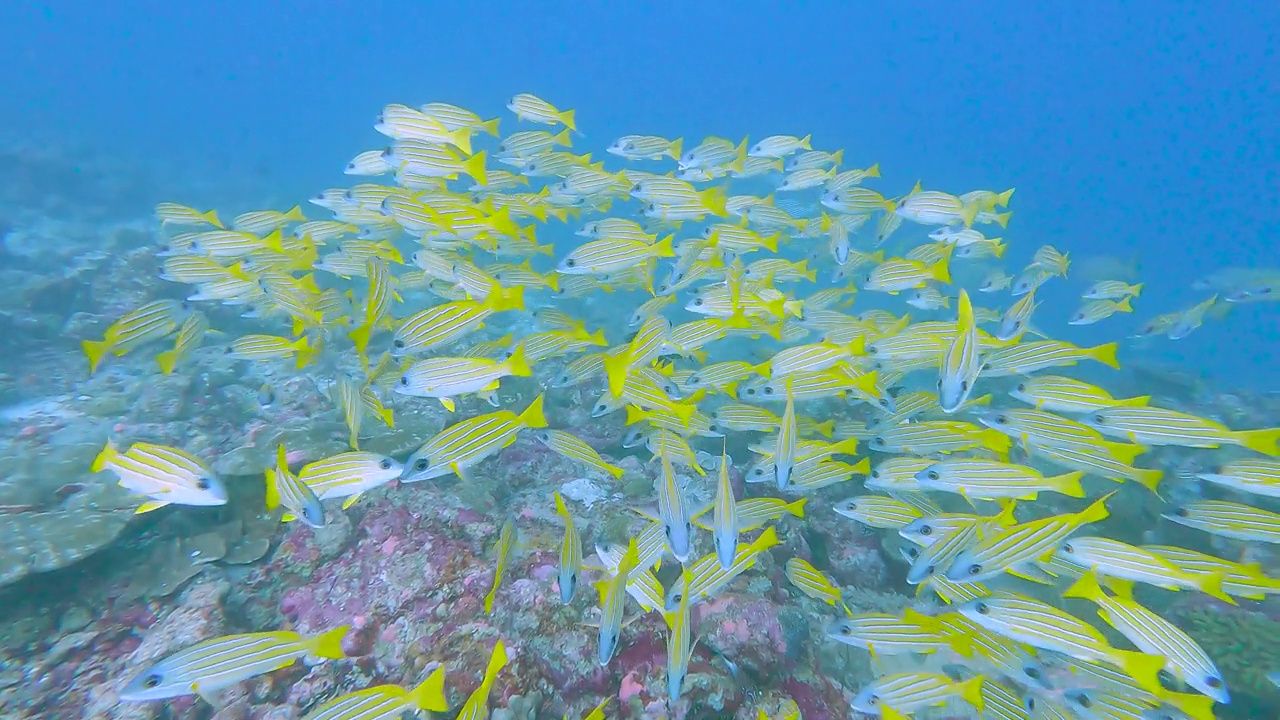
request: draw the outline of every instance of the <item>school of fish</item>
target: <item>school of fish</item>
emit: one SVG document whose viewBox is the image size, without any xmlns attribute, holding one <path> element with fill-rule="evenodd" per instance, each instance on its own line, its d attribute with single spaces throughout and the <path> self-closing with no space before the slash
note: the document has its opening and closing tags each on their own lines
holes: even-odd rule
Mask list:
<svg viewBox="0 0 1280 720">
<path fill-rule="evenodd" d="M 1129 544 L 1101 531 L 1120 493 L 1148 501 L 1173 479 L 1142 462 L 1153 446 L 1200 447 L 1211 465 L 1216 447 L 1240 448 L 1200 479 L 1234 499 L 1185 502 L 1163 513 L 1170 521 L 1242 543 L 1280 543 L 1280 515 L 1257 506 L 1280 495 L 1280 428 L 1237 428 L 1110 391 L 1073 375 L 1080 363 L 1119 367 L 1116 343 L 1084 348 L 1037 331 L 1037 289 L 1070 273 L 1068 254 L 1046 244 L 1017 275 L 1003 269 L 1013 190 L 943 191 L 917 183 L 901 196 L 881 193 L 879 164 L 843 170 L 843 151 L 814 149 L 809 136 L 773 135 L 753 142 L 708 136 L 695 145 L 644 134 L 617 138 L 601 160 L 575 153 L 576 113 L 523 93 L 507 104 L 521 130 L 501 137 L 498 122 L 449 104 L 387 105 L 373 124 L 389 145 L 358 154 L 344 170 L 360 182 L 316 194 L 309 209 L 247 211 L 224 224 L 217 213 L 166 202 L 156 209 L 167 236 L 162 277 L 190 289 L 185 300 L 156 299 L 115 320 L 101 340 L 83 343 L 91 373 L 113 357 L 151 349 L 163 374 L 194 366 L 200 346 L 216 342 L 233 358 L 309 370 L 323 357 L 359 358 L 360 377 L 336 377 L 328 394 L 348 425 L 351 450 L 290 469 L 285 446 L 265 473 L 268 507 L 316 528 L 376 487 L 459 476 L 524 436 L 610 478 L 624 473 L 611 459 L 571 430 L 549 427 L 543 397 L 583 384 L 601 388 L 591 416 L 625 413 L 628 452 L 640 453 L 655 480 L 652 505 L 637 509 L 645 525 L 626 542 L 584 547 L 570 502 L 556 492 L 545 497 L 565 525 L 555 585 L 567 605 L 589 580 L 597 596 L 598 663 L 617 663 L 629 616 L 657 611 L 668 626 L 667 698 L 677 702 L 698 638 L 691 608 L 714 597 L 798 527 L 808 512 L 830 512 L 900 540 L 911 592 L 936 595 L 945 612 L 856 613 L 847 606 L 837 583 L 803 557 L 785 558 L 785 574 L 797 592 L 831 606 L 827 638 L 869 652 L 883 673 L 856 689 L 855 710 L 890 720 L 948 704 L 1001 720 L 1044 718 L 1208 719 L 1232 697 L 1212 658 L 1178 627 L 1133 598 L 1136 584 L 1236 603 L 1280 592 L 1260 567 L 1181 547 Z M 138 671 L 120 698 L 140 702 L 211 692 L 294 662 L 342 658 L 342 626 L 310 638 L 284 630 L 219 637 L 192 646 Z M 227 503 L 227 489 L 205 461 L 179 448 L 137 442 L 104 447 L 94 464 L 138 497 L 140 511 Z M 405 710 L 446 711 L 443 669 L 411 688 L 387 684 L 324 700 L 305 716 L 312 720 L 398 719 Z M 440 403 L 458 418 L 404 459 L 362 451 L 358 443 L 411 403 Z M 1280 275 L 1209 283 L 1222 295 L 1148 323 L 1138 334 L 1184 338 L 1227 304 L 1274 298 Z M 1132 311 L 1143 286 L 1117 277 L 1092 284 L 1067 322 L 1080 326 Z M 521 547 L 515 515 L 503 522 L 485 611 L 492 611 L 505 570 Z M 508 655 L 499 640 L 480 686 L 457 717 L 481 718 Z M 254 334 L 217 335 L 202 308 L 229 306 L 261 328 Z M 497 407 L 504 378 L 541 382 L 543 393 L 517 407 Z M 479 331 L 502 316 L 532 318 L 540 331 L 500 339 Z M 816 508 L 806 500 L 824 487 L 865 487 Z M 666 588 L 655 571 L 664 559 L 683 568 Z M 609 324 L 589 328 L 590 305 L 608 307 Z M 688 483 L 704 484 L 714 501 L 694 504 Z M 1000 294 L 1011 300 L 1004 311 L 974 303 Z M 735 491 L 732 470 L 751 483 L 749 497 Z M 917 666 L 888 664 L 895 655 L 925 659 Z M 1100 627 L 1113 628 L 1128 644 L 1112 644 Z M 608 697 L 588 717 L 605 717 Z"/>
</svg>

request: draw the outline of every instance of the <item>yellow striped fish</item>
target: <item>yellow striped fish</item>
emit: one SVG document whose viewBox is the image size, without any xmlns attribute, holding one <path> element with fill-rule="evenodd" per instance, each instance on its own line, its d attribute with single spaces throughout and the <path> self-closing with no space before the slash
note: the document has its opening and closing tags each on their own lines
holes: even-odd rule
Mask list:
<svg viewBox="0 0 1280 720">
<path fill-rule="evenodd" d="M 194 312 L 186 318 L 178 329 L 173 349 L 169 351 L 165 351 L 157 354 L 156 359 L 158 366 L 165 375 L 171 374 L 179 361 L 186 357 L 202 344 L 204 335 L 210 331 L 209 321 L 206 315 L 200 312 Z"/>
<path fill-rule="evenodd" d="M 583 554 L 580 537 L 574 526 L 573 520 L 559 492 L 554 492 L 556 511 L 565 521 L 565 534 L 561 545 L 559 561 L 559 575 L 558 579 L 561 597 L 563 604 L 570 604 L 576 589 L 579 572 L 582 566 Z"/>
<path fill-rule="evenodd" d="M 727 568 L 721 567 L 718 557 L 713 553 L 705 556 L 686 568 L 686 573 L 668 590 L 664 607 L 668 611 L 677 608 L 683 595 L 687 594 L 691 605 L 696 604 L 709 597 L 746 570 L 753 567 L 759 555 L 780 542 L 773 527 L 768 527 L 756 540 L 746 546 L 740 545 L 732 565 Z"/>
<path fill-rule="evenodd" d="M 713 504 L 713 517 L 711 527 L 716 553 L 722 568 L 731 567 L 737 552 L 739 535 L 741 531 L 738 514 L 739 506 L 734 496 L 729 474 L 730 462 L 726 452 L 722 452 L 717 485 L 717 491 Z"/>
<path fill-rule="evenodd" d="M 1006 570 L 1027 560 L 1045 556 L 1064 539 L 1084 524 L 1098 522 L 1110 516 L 1104 503 L 1112 496 L 1108 494 L 1078 513 L 1067 513 L 1015 525 L 996 534 L 984 537 L 976 546 L 958 555 L 946 573 L 949 579 L 958 582 L 976 582 L 998 576 Z"/>
<path fill-rule="evenodd" d="M 1078 659 L 1107 663 L 1123 670 L 1144 689 L 1154 693 L 1162 693 L 1158 675 L 1166 663 L 1163 657 L 1113 648 L 1099 631 L 1092 626 L 1050 605 L 1016 593 L 1001 591 L 959 606 L 958 611 L 984 629 L 1034 648 L 1059 652 Z"/>
<path fill-rule="evenodd" d="M 840 588 L 826 575 L 812 566 L 809 562 L 801 558 L 793 557 L 788 560 L 785 566 L 785 573 L 789 581 L 809 597 L 824 602 L 834 607 L 838 605 L 849 616 L 853 616 L 852 611 L 843 603 Z"/>
<path fill-rule="evenodd" d="M 1261 459 L 1245 459 L 1230 462 L 1208 473 L 1197 474 L 1197 478 L 1231 489 L 1268 497 L 1280 497 L 1280 461 Z"/>
<path fill-rule="evenodd" d="M 885 720 L 899 720 L 920 709 L 942 705 L 957 697 L 966 701 L 981 714 L 984 708 L 981 692 L 985 679 L 980 675 L 959 683 L 947 675 L 922 672 L 907 672 L 882 677 L 862 689 L 850 704 L 857 711 L 879 716 Z"/>
<path fill-rule="evenodd" d="M 489 716 L 488 699 L 498 672 L 508 663 L 508 656 L 504 642 L 499 638 L 495 645 L 480 684 L 467 699 L 458 715 L 456 720 L 486 720 Z"/>
<path fill-rule="evenodd" d="M 363 493 L 397 479 L 403 472 L 405 466 L 392 458 L 374 453 L 354 451 L 340 453 L 305 465 L 298 473 L 299 479 L 308 485 L 320 500 L 344 498 L 343 508 L 351 507 Z"/>
<path fill-rule="evenodd" d="M 1016 399 L 1033 405 L 1038 409 L 1047 410 L 1052 412 L 1085 413 L 1109 407 L 1122 406 L 1139 406 L 1146 405 L 1151 397 L 1145 396 L 1123 399 L 1114 398 L 1104 389 L 1083 381 L 1061 376 L 1047 375 L 1026 379 L 1008 393 Z"/>
<path fill-rule="evenodd" d="M 222 636 L 198 643 L 168 656 L 141 672 L 120 693 L 120 699 L 129 702 L 161 700 L 193 694 L 210 695 L 215 691 L 247 679 L 285 667 L 304 657 L 314 659 L 336 659 L 345 657 L 340 644 L 349 627 L 344 625 L 310 638 L 288 631 L 265 632 Z"/>
<path fill-rule="evenodd" d="M 498 589 L 507 564 L 514 553 L 516 544 L 514 520 L 508 519 L 501 528 L 498 541 L 496 545 L 496 559 L 493 582 L 491 588 L 484 598 L 484 606 L 486 614 L 491 613 Z"/>
<path fill-rule="evenodd" d="M 1143 652 L 1165 658 L 1167 669 L 1179 679 L 1220 703 L 1230 703 L 1230 697 L 1224 679 L 1212 660 L 1196 642 L 1178 627 L 1131 599 L 1107 596 L 1092 573 L 1084 575 L 1064 592 L 1062 596 L 1087 599 L 1095 603 L 1102 618 Z"/>
<path fill-rule="evenodd" d="M 107 353 L 121 356 L 141 345 L 163 338 L 177 329 L 179 319 L 187 311 L 183 303 L 173 300 L 158 300 L 143 305 L 123 315 L 109 326 L 102 341 L 82 340 L 82 347 L 89 361 L 91 374 L 95 371 Z"/>
<path fill-rule="evenodd" d="M 1140 406 L 1136 407 L 1112 407 L 1092 412 L 1084 419 L 1085 423 L 1108 435 L 1128 439 L 1132 442 L 1150 445 L 1176 445 L 1186 447 L 1216 448 L 1223 444 L 1237 445 L 1271 456 L 1280 456 L 1280 428 L 1271 428 L 1241 431 L 1233 431 L 1221 424 L 1201 417 L 1157 407 Z"/>
<path fill-rule="evenodd" d="M 511 356 L 505 361 L 499 362 L 483 358 L 437 357 L 418 361 L 403 372 L 393 389 L 396 393 L 414 397 L 436 398 L 450 413 L 456 410 L 455 397 L 476 393 L 487 399 L 497 391 L 501 377 L 526 377 L 532 374 L 523 343 L 514 347 Z"/>
<path fill-rule="evenodd" d="M 1130 583 L 1140 582 L 1171 590 L 1189 588 L 1197 590 L 1233 605 L 1234 600 L 1223 592 L 1221 585 L 1224 576 L 1217 574 L 1192 574 L 1183 572 L 1173 564 L 1148 551 L 1111 538 L 1082 536 L 1073 538 L 1061 544 L 1055 552 L 1058 557 L 1089 569 L 1106 578 L 1109 586 L 1117 579 L 1124 583 L 1111 586 L 1116 589 L 1123 587 L 1127 591 Z"/>
<path fill-rule="evenodd" d="M 673 235 L 651 244 L 629 240 L 614 239 L 610 238 L 590 241 L 576 248 L 557 265 L 556 271 L 565 275 L 599 275 L 622 271 L 656 258 L 675 257 L 675 252 L 672 247 Z"/>
<path fill-rule="evenodd" d="M 286 449 L 282 444 L 278 446 L 276 467 L 265 470 L 266 482 L 266 506 L 269 511 L 281 506 L 286 509 L 281 518 L 285 523 L 300 518 L 313 528 L 323 527 L 325 523 L 325 515 L 323 507 L 313 490 L 297 476 L 289 471 Z"/>
<path fill-rule="evenodd" d="M 797 454 L 796 445 L 798 440 L 792 379 L 788 378 L 786 382 L 786 406 L 778 432 L 775 451 L 773 457 L 776 485 L 779 490 L 785 489 L 790 484 L 792 472 L 796 464 Z"/>
<path fill-rule="evenodd" d="M 425 442 L 407 461 L 403 482 L 416 482 L 453 473 L 463 476 L 466 469 L 513 443 L 521 430 L 543 428 L 547 425 L 543 410 L 544 396 L 539 395 L 519 416 L 507 409 L 467 419 L 446 428 Z"/>
<path fill-rule="evenodd" d="M 91 473 L 109 469 L 116 474 L 120 485 L 134 493 L 152 498 L 137 508 L 137 513 L 145 513 L 170 504 L 201 506 L 224 505 L 228 497 L 225 486 L 202 461 L 187 452 L 171 447 L 141 442 L 135 443 L 122 454 L 109 440 L 91 465 Z"/>
<path fill-rule="evenodd" d="M 632 538 L 615 571 L 611 576 L 597 581 L 595 585 L 599 594 L 601 613 L 599 634 L 598 659 L 601 666 L 607 666 L 618 646 L 625 607 L 626 588 L 632 573 L 639 563 L 639 555 L 636 539 Z"/>
<path fill-rule="evenodd" d="M 972 306 L 967 292 L 961 288 L 958 303 L 958 315 L 956 335 L 943 358 L 938 381 L 938 403 L 943 412 L 950 414 L 957 412 L 969 397 L 981 368 L 976 325 L 974 321 Z"/>
<path fill-rule="evenodd" d="M 677 608 L 673 611 L 664 612 L 663 617 L 668 627 L 667 648 L 667 675 L 668 703 L 674 703 L 679 700 L 683 684 L 688 672 L 688 668 L 693 649 L 690 626 L 689 601 L 688 594 L 681 597 Z"/>
<path fill-rule="evenodd" d="M 1280 543 L 1280 515 L 1240 503 L 1221 501 L 1200 500 L 1183 504 L 1162 516 L 1174 522 L 1224 537 L 1247 541 L 1273 543 Z"/>
<path fill-rule="evenodd" d="M 322 705 L 305 716 L 304 720 L 398 720 L 405 711 L 425 710 L 435 712 L 443 712 L 449 710 L 444 693 L 444 667 L 439 667 L 420 684 L 410 691 L 400 686 L 388 684 L 376 686 L 343 695 Z"/>
<path fill-rule="evenodd" d="M 678 482 L 669 458 L 663 453 L 661 457 L 662 473 L 658 481 L 658 516 L 663 525 L 668 548 L 679 562 L 685 563 L 689 557 L 693 532 L 683 491 Z"/>
<path fill-rule="evenodd" d="M 420 353 L 437 346 L 456 341 L 479 327 L 487 317 L 497 312 L 524 308 L 523 287 L 518 286 L 490 294 L 483 302 L 463 300 L 442 304 L 414 314 L 404 320 L 396 331 L 392 343 L 392 354 L 396 356 Z"/>
<path fill-rule="evenodd" d="M 950 647 L 953 641 L 942 633 L 934 619 L 919 615 L 915 619 L 880 613 L 859 613 L 834 622 L 827 630 L 827 637 L 842 643 L 866 649 L 875 657 L 882 655 L 927 654 Z"/>
<path fill-rule="evenodd" d="M 592 447 L 579 437 L 567 431 L 555 429 L 544 429 L 534 433 L 535 438 L 557 453 L 565 457 L 585 464 L 593 468 L 607 473 L 616 478 L 620 478 L 624 471 L 619 467 L 606 462 Z"/>
</svg>

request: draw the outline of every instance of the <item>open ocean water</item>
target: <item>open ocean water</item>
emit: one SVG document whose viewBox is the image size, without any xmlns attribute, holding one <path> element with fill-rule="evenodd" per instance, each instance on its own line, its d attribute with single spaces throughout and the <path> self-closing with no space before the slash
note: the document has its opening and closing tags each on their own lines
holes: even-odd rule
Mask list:
<svg viewBox="0 0 1280 720">
<path fill-rule="evenodd" d="M 461 717 L 603 717 L 1280 718 L 1280 513 L 1280 56 L 1280 5 L 1273 3 L 799 3 L 13 2 L 0 14 L 0 374 L 0 717 L 372 720 L 420 710 Z M 1003 337 L 1022 294 L 983 286 L 995 274 L 1038 282 L 1019 331 Z M 634 134 L 650 157 L 618 150 Z"/>
</svg>

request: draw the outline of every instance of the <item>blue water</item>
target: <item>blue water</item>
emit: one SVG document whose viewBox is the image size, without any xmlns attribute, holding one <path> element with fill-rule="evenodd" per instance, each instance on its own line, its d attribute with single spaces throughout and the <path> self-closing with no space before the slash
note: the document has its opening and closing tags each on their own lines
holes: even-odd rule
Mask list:
<svg viewBox="0 0 1280 720">
<path fill-rule="evenodd" d="M 250 2 L 115 2 L 0 3 L 0 132 L 77 142 L 102 152 L 154 163 L 191 182 L 164 198 L 209 207 L 198 188 L 238 187 L 246 209 L 268 203 L 284 208 L 324 187 L 346 182 L 339 169 L 358 151 L 384 143 L 370 125 L 386 102 L 450 101 L 493 117 L 513 92 L 532 91 L 563 107 L 575 107 L 586 136 L 575 145 L 598 150 L 623 132 L 696 137 L 813 133 L 816 147 L 845 148 L 848 167 L 882 163 L 885 193 L 906 191 L 915 179 L 949 190 L 1016 187 L 1010 257 L 1021 267 L 1041 243 L 1052 243 L 1076 256 L 1140 254 L 1145 290 L 1135 316 L 1112 319 L 1090 332 L 1063 332 L 1050 318 L 1040 321 L 1052 333 L 1080 342 L 1109 339 L 1149 316 L 1189 306 L 1205 296 L 1188 285 L 1206 270 L 1231 265 L 1280 265 L 1275 229 L 1280 225 L 1280 60 L 1277 56 L 1280 3 L 1233 3 L 1229 10 L 1198 2 L 1053 3 L 1051 11 L 1021 2 L 951 3 L 802 3 L 783 13 L 763 2 L 646 3 L 644 9 L 576 3 Z M 1158 340 L 1143 354 L 1171 358 L 1234 383 L 1273 391 L 1280 313 L 1274 304 L 1245 306 L 1178 344 Z M 1056 284 L 1040 313 L 1063 318 L 1074 309 L 1080 285 Z"/>
</svg>

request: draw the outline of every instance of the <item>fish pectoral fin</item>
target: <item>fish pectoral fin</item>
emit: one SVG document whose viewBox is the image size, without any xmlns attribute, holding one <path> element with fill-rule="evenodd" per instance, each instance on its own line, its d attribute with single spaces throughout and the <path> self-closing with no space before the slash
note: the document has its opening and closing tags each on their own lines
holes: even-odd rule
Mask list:
<svg viewBox="0 0 1280 720">
<path fill-rule="evenodd" d="M 343 510 L 347 509 L 356 503 L 360 497 L 361 497 L 362 493 L 357 493 L 347 497 L 343 502 L 341 506 Z"/>
<path fill-rule="evenodd" d="M 163 507 L 169 504 L 167 501 L 155 500 L 148 500 L 140 505 L 135 511 L 135 514 L 141 514 L 153 511 Z"/>
</svg>

